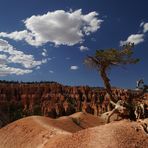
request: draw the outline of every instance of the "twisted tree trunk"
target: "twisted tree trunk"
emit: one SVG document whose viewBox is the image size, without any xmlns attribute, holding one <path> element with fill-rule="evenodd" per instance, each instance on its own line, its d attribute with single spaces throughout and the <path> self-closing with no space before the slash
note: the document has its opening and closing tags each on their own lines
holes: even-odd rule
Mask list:
<svg viewBox="0 0 148 148">
<path fill-rule="evenodd" d="M 100 68 L 100 74 L 103 80 L 105 88 L 106 88 L 106 90 L 110 97 L 111 101 L 116 102 L 115 98 L 113 96 L 110 83 L 110 79 L 108 77 L 106 73 L 106 69 L 107 68 L 104 67 Z"/>
</svg>

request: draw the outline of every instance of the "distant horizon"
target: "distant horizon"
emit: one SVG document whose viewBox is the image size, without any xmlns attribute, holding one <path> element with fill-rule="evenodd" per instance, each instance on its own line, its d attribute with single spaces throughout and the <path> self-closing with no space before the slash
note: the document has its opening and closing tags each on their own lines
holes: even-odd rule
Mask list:
<svg viewBox="0 0 148 148">
<path fill-rule="evenodd" d="M 80 86 L 88 87 L 92 87 L 106 89 L 104 88 L 106 87 L 102 86 L 97 85 L 99 86 L 93 86 L 85 84 L 83 85 L 84 84 L 80 85 L 72 85 L 64 84 L 59 82 L 53 81 L 12 81 L 14 80 L 11 81 L 7 80 L 9 81 L 5 80 L 0 80 L 0 83 L 4 83 L 2 82 L 10 84 L 8 83 L 10 83 L 14 84 L 12 83 L 17 84 L 22 84 L 20 83 L 25 84 L 32 84 L 37 83 L 37 84 L 41 83 L 42 85 L 42 83 L 46 84 L 51 83 L 56 83 L 63 86 L 74 87 L 82 87 Z M 132 90 L 136 88 L 137 87 L 133 88 L 124 88 L 116 86 L 111 86 L 111 88 L 126 89 L 132 89 Z"/>
</svg>

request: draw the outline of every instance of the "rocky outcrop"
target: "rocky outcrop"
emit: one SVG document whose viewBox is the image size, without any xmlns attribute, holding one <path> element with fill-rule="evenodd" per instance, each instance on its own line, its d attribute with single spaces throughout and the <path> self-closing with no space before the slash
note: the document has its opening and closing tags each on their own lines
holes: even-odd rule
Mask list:
<svg viewBox="0 0 148 148">
<path fill-rule="evenodd" d="M 5 83 L 1 82 L 0 85 L 0 112 L 2 115 L 0 116 L 0 120 L 1 126 L 20 118 L 27 116 L 34 115 L 41 115 L 49 117 L 56 118 L 58 117 L 72 114 L 76 112 L 82 111 L 97 115 L 99 114 L 98 111 L 98 105 L 100 101 L 99 99 L 100 93 L 104 93 L 105 92 L 98 88 L 93 88 L 86 86 L 73 87 L 69 86 L 64 86 L 60 84 L 54 82 L 44 83 Z"/>
<path fill-rule="evenodd" d="M 100 88 L 96 88 L 85 86 L 65 86 L 55 82 L 37 83 L 12 83 L 0 82 L 0 126 L 6 125 L 8 123 L 26 116 L 35 115 L 40 115 L 55 118 L 62 116 L 73 114 L 73 113 L 81 111 L 88 113 L 90 113 L 96 116 L 97 116 L 112 109 L 112 107 L 110 104 L 109 99 L 110 98 L 106 97 L 106 93 L 104 89 Z M 115 89 L 114 88 L 113 92 L 116 97 L 123 99 L 128 99 L 129 95 L 124 91 L 120 89 L 119 90 Z"/>
</svg>

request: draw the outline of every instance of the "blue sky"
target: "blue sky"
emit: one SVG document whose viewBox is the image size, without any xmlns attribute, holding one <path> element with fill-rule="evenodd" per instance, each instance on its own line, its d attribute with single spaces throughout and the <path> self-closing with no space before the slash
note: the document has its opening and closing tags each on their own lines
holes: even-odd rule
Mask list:
<svg viewBox="0 0 148 148">
<path fill-rule="evenodd" d="M 121 45 L 127 42 L 131 41 L 135 43 L 134 56 L 140 58 L 141 60 L 138 64 L 127 66 L 124 68 L 114 68 L 108 73 L 111 80 L 112 85 L 115 86 L 129 88 L 134 88 L 136 84 L 136 80 L 140 78 L 144 78 L 145 83 L 148 83 L 148 72 L 147 68 L 148 60 L 148 14 L 147 12 L 148 0 L 109 0 L 61 0 L 63 1 L 55 0 L 11 0 L 0 0 L 0 60 L 0 80 L 7 80 L 32 81 L 55 81 L 67 85 L 80 85 L 103 86 L 102 81 L 97 71 L 89 68 L 83 64 L 86 56 L 94 54 L 96 49 L 104 49 L 113 47 L 116 48 L 121 48 Z"/>
</svg>

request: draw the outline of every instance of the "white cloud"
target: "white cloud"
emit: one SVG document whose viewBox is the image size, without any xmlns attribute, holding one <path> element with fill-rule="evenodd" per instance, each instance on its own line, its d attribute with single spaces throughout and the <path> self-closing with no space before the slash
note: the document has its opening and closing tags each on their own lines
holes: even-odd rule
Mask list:
<svg viewBox="0 0 148 148">
<path fill-rule="evenodd" d="M 51 70 L 48 72 L 52 74 L 55 72 Z"/>
<path fill-rule="evenodd" d="M 0 65 L 0 76 L 4 76 L 13 74 L 18 75 L 22 75 L 30 73 L 32 73 L 32 70 L 26 69 L 17 68 L 6 66 L 8 65 Z"/>
<path fill-rule="evenodd" d="M 46 49 L 43 49 L 42 56 L 46 57 L 47 55 L 48 57 L 47 50 Z"/>
<path fill-rule="evenodd" d="M 47 56 L 46 52 L 42 52 L 42 56 L 46 57 Z"/>
<path fill-rule="evenodd" d="M 79 10 L 67 12 L 63 10 L 59 10 L 52 12 L 48 12 L 47 14 L 41 15 L 34 15 L 29 18 L 27 18 L 24 22 L 26 29 L 22 31 L 17 31 L 10 33 L 2 32 L 0 33 L 0 37 L 5 37 L 16 40 L 24 40 L 29 44 L 35 46 L 40 46 L 46 43 L 50 42 L 55 44 L 56 46 L 61 45 L 66 45 L 71 46 L 81 42 L 83 42 L 85 35 L 89 35 L 94 32 L 95 32 L 99 29 L 101 24 L 104 20 L 98 19 L 98 13 L 94 11 L 84 15 L 81 9 L 79 9 Z"/>
<path fill-rule="evenodd" d="M 70 69 L 72 70 L 76 70 L 80 67 L 76 66 L 71 66 Z"/>
<path fill-rule="evenodd" d="M 7 55 L 4 54 L 0 54 L 0 65 L 2 65 L 6 64 L 7 60 L 5 59 L 7 59 Z"/>
<path fill-rule="evenodd" d="M 37 65 L 36 70 L 39 70 L 40 68 L 40 66 L 38 66 Z"/>
<path fill-rule="evenodd" d="M 140 44 L 140 43 L 144 42 L 145 33 L 148 31 L 148 23 L 142 22 L 141 22 L 139 26 L 142 27 L 143 27 L 143 33 L 139 34 L 132 34 L 127 38 L 128 39 L 124 41 L 120 41 L 120 45 L 122 46 L 130 42 L 135 44 L 136 45 Z"/>
<path fill-rule="evenodd" d="M 82 46 L 78 47 L 80 48 L 80 51 L 88 51 L 89 50 L 88 47 Z"/>
<path fill-rule="evenodd" d="M 140 25 L 141 28 L 144 24 L 144 22 L 141 22 Z"/>
<path fill-rule="evenodd" d="M 17 41 L 22 40 L 28 37 L 28 31 L 26 30 L 22 31 L 15 31 L 9 34 L 4 32 L 1 32 L 0 35 L 1 37 L 5 37 L 16 40 Z"/>
<path fill-rule="evenodd" d="M 148 30 L 148 23 L 142 22 L 140 23 L 140 27 L 143 27 L 143 31 L 145 34 Z"/>
<path fill-rule="evenodd" d="M 33 68 L 37 68 L 36 67 L 41 65 L 47 62 L 47 59 L 44 59 L 39 61 L 35 60 L 34 56 L 30 54 L 25 54 L 24 52 L 17 50 L 5 40 L 1 39 L 0 40 L 0 76 L 2 76 L 10 74 L 22 75 L 27 73 L 31 73 Z M 24 68 L 11 67 L 8 65 L 13 64 L 14 64 L 18 66 L 22 66 Z"/>
<path fill-rule="evenodd" d="M 145 23 L 143 26 L 144 30 L 143 28 L 143 31 L 145 34 L 148 30 L 148 23 Z"/>
<path fill-rule="evenodd" d="M 121 46 L 125 44 L 130 42 L 135 44 L 136 45 L 140 43 L 144 42 L 144 34 L 134 34 L 130 35 L 127 39 L 127 40 L 124 41 L 120 41 L 120 44 Z"/>
</svg>

